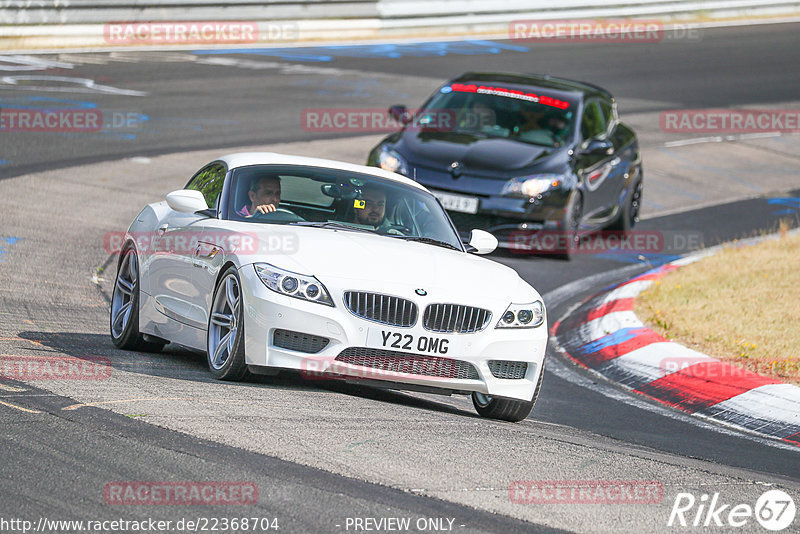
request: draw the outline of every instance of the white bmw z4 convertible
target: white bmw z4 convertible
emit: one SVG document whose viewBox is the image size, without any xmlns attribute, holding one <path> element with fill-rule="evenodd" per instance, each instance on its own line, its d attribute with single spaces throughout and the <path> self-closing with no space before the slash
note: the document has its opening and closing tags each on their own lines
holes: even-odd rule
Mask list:
<svg viewBox="0 0 800 534">
<path fill-rule="evenodd" d="M 448 394 L 471 394 L 477 412 L 484 417 L 515 421 L 528 417 L 541 388 L 547 339 L 546 315 L 541 296 L 511 268 L 479 256 L 493 251 L 498 241 L 490 234 L 475 229 L 465 244 L 436 197 L 412 179 L 380 169 L 326 160 L 267 153 L 241 153 L 224 156 L 200 169 L 183 189 L 168 194 L 165 201 L 147 205 L 130 225 L 121 248 L 110 312 L 110 333 L 116 347 L 133 350 L 157 350 L 170 342 L 206 353 L 211 374 L 222 380 L 243 380 L 254 374 L 272 375 L 283 369 L 297 370 L 308 377 L 334 377 L 388 388 Z"/>
</svg>

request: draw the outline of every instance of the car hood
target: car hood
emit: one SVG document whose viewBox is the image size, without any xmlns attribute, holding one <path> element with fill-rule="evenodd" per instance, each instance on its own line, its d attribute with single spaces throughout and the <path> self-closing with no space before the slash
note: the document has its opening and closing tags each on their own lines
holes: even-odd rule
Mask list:
<svg viewBox="0 0 800 534">
<path fill-rule="evenodd" d="M 406 131 L 401 136 L 396 146 L 405 157 L 413 164 L 439 169 L 446 169 L 454 162 L 461 162 L 467 169 L 482 170 L 515 171 L 538 163 L 557 150 L 551 147 L 545 147 L 502 138 L 484 138 L 464 133 L 446 132 L 414 132 Z"/>
<path fill-rule="evenodd" d="M 367 233 L 319 228 L 246 224 L 246 232 L 251 232 L 262 242 L 274 241 L 277 234 L 284 236 L 284 250 L 274 250 L 256 254 L 237 254 L 241 265 L 262 262 L 295 272 L 317 277 L 330 290 L 365 289 L 409 297 L 416 289 L 422 289 L 433 299 L 460 302 L 477 297 L 505 301 L 540 297 L 513 269 L 499 263 L 470 254 L 427 244 Z"/>
</svg>

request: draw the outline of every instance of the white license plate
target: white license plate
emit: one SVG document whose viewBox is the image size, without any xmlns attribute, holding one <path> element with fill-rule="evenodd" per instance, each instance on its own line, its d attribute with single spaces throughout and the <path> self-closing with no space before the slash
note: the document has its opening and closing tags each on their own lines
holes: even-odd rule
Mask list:
<svg viewBox="0 0 800 534">
<path fill-rule="evenodd" d="M 411 334 L 407 332 L 380 328 L 368 328 L 366 345 L 371 348 L 375 348 L 426 355 L 426 354 L 435 355 L 458 354 L 456 340 L 448 337 Z"/>
<path fill-rule="evenodd" d="M 472 197 L 436 191 L 431 192 L 439 199 L 446 210 L 474 214 L 478 212 L 479 200 L 477 197 Z"/>
</svg>

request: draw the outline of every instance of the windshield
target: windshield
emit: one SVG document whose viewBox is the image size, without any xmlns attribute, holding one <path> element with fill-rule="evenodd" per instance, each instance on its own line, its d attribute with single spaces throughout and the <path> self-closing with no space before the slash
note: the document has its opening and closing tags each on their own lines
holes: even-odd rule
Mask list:
<svg viewBox="0 0 800 534">
<path fill-rule="evenodd" d="M 442 88 L 418 115 L 416 122 L 422 126 L 426 125 L 425 113 L 440 114 L 444 111 L 453 117 L 454 131 L 485 137 L 504 138 L 549 147 L 560 147 L 567 143 L 573 133 L 575 119 L 574 104 L 552 97 L 523 91 L 494 87 L 458 84 Z"/>
<path fill-rule="evenodd" d="M 256 223 L 305 226 L 316 226 L 322 228 L 371 233 L 399 239 L 414 240 L 463 251 L 460 240 L 448 217 L 434 196 L 418 188 L 365 174 L 315 167 L 288 165 L 254 165 L 235 169 L 232 174 L 227 210 L 228 219 Z"/>
</svg>

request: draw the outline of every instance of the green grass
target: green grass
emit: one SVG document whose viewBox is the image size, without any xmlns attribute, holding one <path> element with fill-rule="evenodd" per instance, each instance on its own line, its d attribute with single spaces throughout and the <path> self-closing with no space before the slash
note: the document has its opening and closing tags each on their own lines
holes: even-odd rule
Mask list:
<svg viewBox="0 0 800 534">
<path fill-rule="evenodd" d="M 787 382 L 800 384 L 800 234 L 786 236 L 786 228 L 782 227 L 781 237 L 752 246 L 740 247 L 734 244 L 725 248 L 719 253 L 674 271 L 655 283 L 636 299 L 635 313 L 654 330 L 669 339 L 737 366 Z"/>
</svg>

